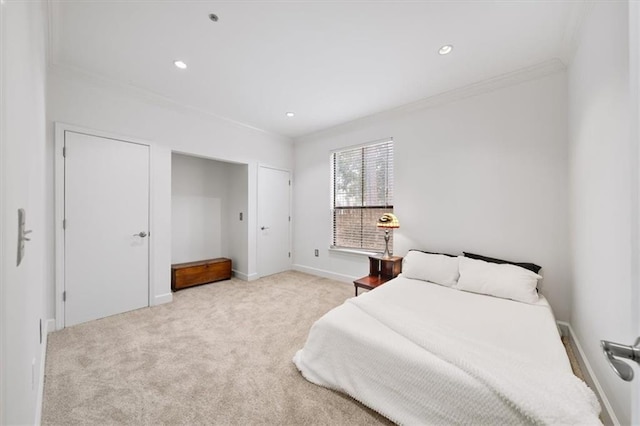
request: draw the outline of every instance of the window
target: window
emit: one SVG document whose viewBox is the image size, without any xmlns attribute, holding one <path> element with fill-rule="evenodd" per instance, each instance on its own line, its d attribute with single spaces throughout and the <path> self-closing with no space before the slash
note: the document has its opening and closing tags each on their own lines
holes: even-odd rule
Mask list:
<svg viewBox="0 0 640 426">
<path fill-rule="evenodd" d="M 332 172 L 332 247 L 373 251 L 384 251 L 383 232 L 376 227 L 377 220 L 386 212 L 393 212 L 393 140 L 387 140 L 358 147 L 335 152 L 331 154 Z M 390 250 L 393 245 L 390 239 Z"/>
</svg>

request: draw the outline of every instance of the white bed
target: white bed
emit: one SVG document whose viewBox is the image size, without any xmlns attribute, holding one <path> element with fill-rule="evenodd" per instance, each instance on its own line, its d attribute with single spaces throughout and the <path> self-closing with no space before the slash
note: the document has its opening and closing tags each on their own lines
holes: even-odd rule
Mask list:
<svg viewBox="0 0 640 426">
<path fill-rule="evenodd" d="M 535 305 L 463 291 L 401 276 L 372 291 L 351 299 L 326 314 L 313 325 L 304 348 L 296 353 L 294 362 L 305 378 L 313 383 L 343 392 L 397 423 L 404 424 L 599 424 L 599 406 L 594 394 L 574 376 L 559 336 L 552 311 L 543 296 Z"/>
</svg>

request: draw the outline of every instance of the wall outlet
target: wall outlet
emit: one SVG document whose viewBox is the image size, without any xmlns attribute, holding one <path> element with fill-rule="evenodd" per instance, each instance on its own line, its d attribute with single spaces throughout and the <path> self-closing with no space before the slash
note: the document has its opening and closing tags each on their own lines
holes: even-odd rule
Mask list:
<svg viewBox="0 0 640 426">
<path fill-rule="evenodd" d="M 239 214 L 239 220 L 242 221 L 243 221 L 243 214 L 241 211 Z"/>
<path fill-rule="evenodd" d="M 319 250 L 317 249 L 315 249 L 314 252 L 315 257 L 319 257 Z"/>
</svg>

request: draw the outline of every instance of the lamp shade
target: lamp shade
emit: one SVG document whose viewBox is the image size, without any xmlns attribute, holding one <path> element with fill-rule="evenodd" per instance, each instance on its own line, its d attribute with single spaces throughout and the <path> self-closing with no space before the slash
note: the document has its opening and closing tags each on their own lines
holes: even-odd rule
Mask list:
<svg viewBox="0 0 640 426">
<path fill-rule="evenodd" d="M 390 213 L 386 213 L 378 219 L 377 223 L 377 227 L 380 228 L 392 229 L 400 227 L 399 222 L 397 218 L 394 214 Z"/>
</svg>

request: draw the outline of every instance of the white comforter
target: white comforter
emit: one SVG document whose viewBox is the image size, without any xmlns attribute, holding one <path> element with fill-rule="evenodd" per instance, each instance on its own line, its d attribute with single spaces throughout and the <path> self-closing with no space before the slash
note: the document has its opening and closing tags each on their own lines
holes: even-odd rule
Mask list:
<svg viewBox="0 0 640 426">
<path fill-rule="evenodd" d="M 304 348 L 296 353 L 294 362 L 305 378 L 316 384 L 344 392 L 392 420 L 402 424 L 498 424 L 529 423 L 552 424 L 600 424 L 598 417 L 600 408 L 594 393 L 573 375 L 550 309 L 546 301 L 533 305 L 459 291 L 421 281 L 399 277 L 374 291 L 349 300 L 326 314 L 313 325 Z"/>
</svg>

